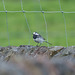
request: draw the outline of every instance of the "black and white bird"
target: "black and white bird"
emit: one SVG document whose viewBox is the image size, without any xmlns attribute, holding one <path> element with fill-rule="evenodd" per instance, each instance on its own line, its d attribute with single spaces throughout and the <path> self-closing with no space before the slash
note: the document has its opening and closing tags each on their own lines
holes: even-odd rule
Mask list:
<svg viewBox="0 0 75 75">
<path fill-rule="evenodd" d="M 52 45 L 52 44 L 46 41 L 41 35 L 36 32 L 33 32 L 33 39 L 35 42 L 40 43 L 41 46 L 41 43 L 45 42 L 51 45 Z"/>
</svg>

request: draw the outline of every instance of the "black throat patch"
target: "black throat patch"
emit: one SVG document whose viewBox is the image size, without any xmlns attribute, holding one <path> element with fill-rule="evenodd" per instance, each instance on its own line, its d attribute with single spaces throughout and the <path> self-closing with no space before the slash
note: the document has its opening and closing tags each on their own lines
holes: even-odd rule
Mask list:
<svg viewBox="0 0 75 75">
<path fill-rule="evenodd" d="M 36 39 L 37 37 L 37 35 L 33 35 L 33 38 Z"/>
</svg>

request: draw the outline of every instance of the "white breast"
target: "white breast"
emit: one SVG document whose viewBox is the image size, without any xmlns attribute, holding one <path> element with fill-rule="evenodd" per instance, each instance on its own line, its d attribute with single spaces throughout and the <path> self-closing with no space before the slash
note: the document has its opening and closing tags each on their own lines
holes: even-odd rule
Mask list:
<svg viewBox="0 0 75 75">
<path fill-rule="evenodd" d="M 45 40 L 41 38 L 37 38 L 33 40 L 38 43 L 43 43 L 44 41 Z"/>
</svg>

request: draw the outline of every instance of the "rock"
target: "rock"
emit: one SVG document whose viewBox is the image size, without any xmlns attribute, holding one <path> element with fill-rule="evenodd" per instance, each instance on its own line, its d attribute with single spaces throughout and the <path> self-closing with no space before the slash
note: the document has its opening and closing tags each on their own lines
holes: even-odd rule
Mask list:
<svg viewBox="0 0 75 75">
<path fill-rule="evenodd" d="M 3 52 L 4 49 L 5 51 L 5 47 L 0 47 L 0 52 Z"/>
<path fill-rule="evenodd" d="M 36 46 L 26 45 L 21 45 L 16 49 L 19 51 L 16 51 L 20 54 L 24 54 L 24 55 L 29 52 L 32 52 Z"/>
<path fill-rule="evenodd" d="M 47 47 L 43 46 L 39 47 L 40 46 L 23 45 L 18 46 L 20 47 L 12 46 L 4 47 L 0 47 L 0 75 L 75 75 L 75 46 L 71 46 L 66 48 L 62 46 Z"/>
<path fill-rule="evenodd" d="M 11 64 L 3 62 L 1 63 L 0 61 L 0 75 L 24 75 L 26 74 L 22 72 L 24 71 L 19 68 L 17 68 L 19 67 L 14 64 Z"/>
<path fill-rule="evenodd" d="M 45 53 L 48 49 L 47 47 L 43 46 L 39 47 L 36 48 L 38 49 L 33 51 L 35 52 L 33 53 L 41 55 Z"/>
<path fill-rule="evenodd" d="M 28 71 L 28 75 L 75 75 L 75 59 L 69 60 L 68 58 L 67 61 L 63 60 L 62 58 L 58 58 L 50 59 L 50 60 L 45 57 L 41 56 L 36 57 L 38 58 L 32 58 L 32 60 L 29 56 L 29 58 L 22 57 L 20 56 L 18 57 L 14 57 L 13 61 L 12 59 L 13 64 L 15 64 L 19 67 L 17 68 L 21 68 L 23 70 L 24 69 L 27 74 Z M 25 75 L 27 75 L 26 73 Z"/>
<path fill-rule="evenodd" d="M 54 56 L 59 56 L 57 57 L 64 56 L 69 56 L 70 55 L 75 57 L 75 46 L 71 46 L 66 48 L 65 48 L 57 54 Z"/>
<path fill-rule="evenodd" d="M 45 54 L 47 54 L 49 58 L 53 57 L 55 55 L 60 52 L 60 51 L 64 49 L 64 47 L 62 46 L 57 46 L 53 47 L 50 47 Z"/>
</svg>

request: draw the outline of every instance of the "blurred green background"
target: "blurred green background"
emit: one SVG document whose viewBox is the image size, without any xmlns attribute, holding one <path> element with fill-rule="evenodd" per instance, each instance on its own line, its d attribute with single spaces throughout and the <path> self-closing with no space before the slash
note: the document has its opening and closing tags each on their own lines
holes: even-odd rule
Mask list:
<svg viewBox="0 0 75 75">
<path fill-rule="evenodd" d="M 35 45 L 37 44 L 33 41 L 32 34 L 31 35 L 29 33 L 28 26 L 27 26 L 25 18 L 23 12 L 19 12 L 15 13 L 11 12 L 13 13 L 7 13 L 8 21 L 8 27 L 10 43 L 11 46 L 28 45 L 29 43 L 29 35 L 30 35 L 30 45 Z M 48 37 L 49 43 L 50 41 L 53 45 L 51 46 L 66 46 L 66 42 L 65 29 L 64 19 L 63 18 L 62 13 L 45 13 L 45 15 L 48 27 Z M 47 39 L 46 36 L 46 29 L 45 20 L 44 22 L 43 14 L 41 13 L 26 13 L 27 20 L 30 28 L 31 32 L 34 32 L 35 31 L 39 33 L 46 39 Z M 75 13 L 65 13 L 64 16 L 65 14 L 66 23 L 68 43 L 69 46 L 75 45 Z M 6 13 L 4 12 L 0 12 L 0 46 L 9 46 L 8 41 L 7 29 L 6 20 Z M 45 11 L 60 11 L 59 2 L 59 0 L 40 0 L 41 2 L 42 9 Z M 23 4 L 23 9 L 27 11 L 40 11 L 40 7 L 39 0 L 22 0 Z M 19 0 L 4 0 L 5 4 L 5 7 L 7 11 L 19 11 L 23 10 L 21 8 L 21 1 Z M 61 4 L 61 7 L 63 11 L 67 12 L 71 12 L 75 11 L 75 0 L 60 0 Z M 2 0 L 0 0 L 0 11 L 4 11 L 3 3 Z M 47 44 L 45 43 L 41 44 L 44 46 L 47 46 Z"/>
</svg>

